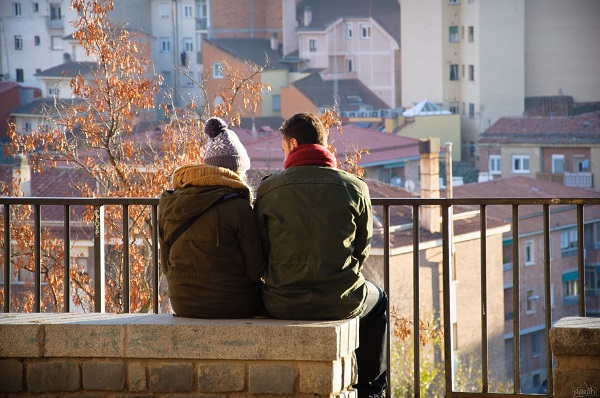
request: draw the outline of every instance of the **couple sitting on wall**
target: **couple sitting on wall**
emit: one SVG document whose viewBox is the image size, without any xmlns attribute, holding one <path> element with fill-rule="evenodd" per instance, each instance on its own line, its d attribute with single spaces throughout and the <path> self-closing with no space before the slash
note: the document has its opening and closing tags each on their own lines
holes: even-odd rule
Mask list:
<svg viewBox="0 0 600 398">
<path fill-rule="evenodd" d="M 201 318 L 244 318 L 260 315 L 283 319 L 306 320 L 341 320 L 358 316 L 360 320 L 357 355 L 359 396 L 381 396 L 386 386 L 387 297 L 379 287 L 364 279 L 360 269 L 369 253 L 372 235 L 372 213 L 368 187 L 364 181 L 336 167 L 336 158 L 327 148 L 327 130 L 315 114 L 299 113 L 284 122 L 280 129 L 285 160 L 283 171 L 267 177 L 259 184 L 255 202 L 244 177 L 251 164 L 243 145 L 223 120 L 213 117 L 205 123 L 205 133 L 210 136 L 203 164 L 179 167 L 174 174 L 172 191 L 165 191 L 159 201 L 159 218 L 162 272 L 166 275 L 172 308 L 177 316 Z"/>
</svg>

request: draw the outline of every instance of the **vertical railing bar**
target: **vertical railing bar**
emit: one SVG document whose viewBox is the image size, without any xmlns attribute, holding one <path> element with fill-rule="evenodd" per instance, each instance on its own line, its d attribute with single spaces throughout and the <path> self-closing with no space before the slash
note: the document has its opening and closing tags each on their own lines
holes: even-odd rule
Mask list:
<svg viewBox="0 0 600 398">
<path fill-rule="evenodd" d="M 413 205 L 413 323 L 414 321 L 413 328 L 414 338 L 413 342 L 414 352 L 414 388 L 415 398 L 420 398 L 420 312 L 420 293 L 419 289 L 420 285 L 420 263 L 419 248 L 420 230 L 419 209 L 419 205 Z"/>
<path fill-rule="evenodd" d="M 130 259 L 129 236 L 129 207 L 126 203 L 123 207 L 123 215 L 122 213 L 123 221 L 123 305 L 123 309 L 124 313 L 130 313 Z"/>
<path fill-rule="evenodd" d="M 518 205 L 514 204 L 512 206 L 512 252 L 513 274 L 513 355 L 514 393 L 516 394 L 520 392 L 520 313 L 519 299 L 520 295 L 519 272 L 519 218 Z"/>
<path fill-rule="evenodd" d="M 383 209 L 384 225 L 383 223 L 384 231 L 384 290 L 388 297 L 388 306 L 386 310 L 388 315 L 387 320 L 387 352 L 386 358 L 387 374 L 388 380 L 390 380 L 391 368 L 391 335 L 392 335 L 390 311 L 390 216 L 389 205 L 384 205 Z M 391 396 L 391 383 L 388 382 L 387 391 L 387 396 Z"/>
<path fill-rule="evenodd" d="M 577 230 L 578 262 L 578 278 L 577 285 L 578 283 L 579 306 L 579 317 L 585 317 L 586 310 L 585 277 L 585 262 L 584 239 L 584 228 L 583 205 L 578 203 L 577 208 Z"/>
<path fill-rule="evenodd" d="M 70 256 L 71 258 L 70 249 L 70 207 L 67 203 L 64 206 L 64 222 L 63 226 L 64 232 L 64 237 L 63 241 L 64 247 L 64 312 L 70 312 L 70 301 L 71 293 L 70 286 L 71 282 L 70 277 Z"/>
<path fill-rule="evenodd" d="M 35 273 L 34 278 L 35 282 L 34 303 L 36 313 L 41 312 L 41 205 L 37 204 L 34 207 L 34 251 Z"/>
<path fill-rule="evenodd" d="M 100 313 L 105 313 L 105 253 L 104 248 L 105 244 L 104 233 L 104 206 L 101 204 L 95 204 L 94 207 L 94 311 Z"/>
<path fill-rule="evenodd" d="M 10 313 L 10 285 L 11 271 L 10 267 L 11 263 L 10 261 L 11 249 L 10 218 L 10 204 L 4 204 L 4 243 L 5 241 L 4 253 L 4 313 Z"/>
<path fill-rule="evenodd" d="M 449 205 L 442 205 L 442 233 L 443 255 L 443 301 L 444 323 L 443 327 L 444 331 L 444 347 L 445 385 L 446 397 L 453 397 L 452 351 L 453 349 L 452 345 L 451 332 L 452 327 L 451 322 L 450 299 L 450 255 L 449 222 Z"/>
<path fill-rule="evenodd" d="M 153 272 L 154 276 L 153 281 L 153 310 L 156 315 L 159 311 L 159 267 L 158 244 L 158 205 L 152 205 L 152 238 L 153 252 L 152 256 L 153 264 Z"/>
<path fill-rule="evenodd" d="M 544 265 L 544 276 L 545 312 L 545 323 L 546 357 L 547 391 L 551 396 L 553 393 L 552 356 L 549 333 L 552 323 L 552 312 L 550 292 L 551 280 L 551 271 L 550 254 L 551 250 L 550 243 L 550 228 L 549 205 L 544 203 L 543 208 L 543 223 L 544 253 L 543 257 Z"/>
<path fill-rule="evenodd" d="M 480 230 L 481 274 L 481 313 L 482 353 L 482 392 L 487 393 L 489 388 L 488 383 L 488 339 L 487 316 L 487 230 L 486 205 L 480 205 Z"/>
</svg>

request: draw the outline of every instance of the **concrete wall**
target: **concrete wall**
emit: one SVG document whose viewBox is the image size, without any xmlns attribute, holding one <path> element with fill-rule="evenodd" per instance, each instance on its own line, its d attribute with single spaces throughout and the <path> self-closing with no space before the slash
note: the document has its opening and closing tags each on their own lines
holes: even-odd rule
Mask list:
<svg viewBox="0 0 600 398">
<path fill-rule="evenodd" d="M 175 392 L 180 397 L 208 394 L 212 397 L 245 396 L 252 394 L 303 397 L 355 397 L 357 392 L 350 387 L 357 381 L 354 351 L 358 345 L 358 320 L 326 322 L 261 319 L 226 320 L 204 320 L 175 317 L 169 314 L 0 314 L 0 395 L 7 393 L 58 395 L 63 392 L 79 393 L 88 396 L 108 397 L 117 394 L 141 394 L 145 397 L 162 397 Z"/>
</svg>

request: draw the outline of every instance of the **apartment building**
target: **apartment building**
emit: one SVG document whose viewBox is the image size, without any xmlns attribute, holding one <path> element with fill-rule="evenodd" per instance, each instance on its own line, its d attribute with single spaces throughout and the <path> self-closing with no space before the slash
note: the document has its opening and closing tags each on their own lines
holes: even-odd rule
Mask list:
<svg viewBox="0 0 600 398">
<path fill-rule="evenodd" d="M 596 43 L 600 33 L 600 24 L 597 17 L 600 13 L 600 3 L 594 0 L 569 1 L 557 0 L 533 0 L 524 2 L 519 0 L 493 1 L 469 0 L 401 0 L 402 62 L 402 105 L 407 106 L 427 98 L 461 115 L 462 145 L 463 160 L 475 158 L 477 136 L 503 116 L 521 116 L 525 110 L 525 97 L 572 95 L 577 102 L 599 101 L 600 76 L 595 72 L 595 66 L 600 58 L 600 48 Z"/>
<path fill-rule="evenodd" d="M 600 192 L 600 112 L 596 112 L 572 116 L 563 116 L 541 117 L 536 116 L 506 117 L 501 118 L 481 134 L 478 140 L 478 168 L 480 172 L 480 179 L 484 180 L 519 175 L 560 183 L 568 187 L 589 188 Z"/>
</svg>

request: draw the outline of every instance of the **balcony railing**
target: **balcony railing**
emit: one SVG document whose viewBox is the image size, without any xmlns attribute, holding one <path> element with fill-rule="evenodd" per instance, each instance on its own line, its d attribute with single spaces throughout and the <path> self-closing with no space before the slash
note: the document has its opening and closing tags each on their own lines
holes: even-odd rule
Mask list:
<svg viewBox="0 0 600 398">
<path fill-rule="evenodd" d="M 537 179 L 545 181 L 559 183 L 571 187 L 589 188 L 593 188 L 593 175 L 591 172 L 587 172 L 571 173 L 567 172 L 563 173 L 557 173 L 539 172 L 535 175 Z"/>
<path fill-rule="evenodd" d="M 488 364 L 490 360 L 488 320 L 488 284 L 487 275 L 488 249 L 487 230 L 488 220 L 487 211 L 490 206 L 511 206 L 512 216 L 510 222 L 512 242 L 519 242 L 519 207 L 534 205 L 542 207 L 540 229 L 543 234 L 543 271 L 538 277 L 543 279 L 545 308 L 551 308 L 550 241 L 550 215 L 552 206 L 575 205 L 577 232 L 579 237 L 577 251 L 577 284 L 579 293 L 585 291 L 584 226 L 584 206 L 600 205 L 600 198 L 555 198 L 551 199 L 523 198 L 489 199 L 485 198 L 455 199 L 388 199 L 374 198 L 372 202 L 380 217 L 382 224 L 382 240 L 385 291 L 389 293 L 398 288 L 390 285 L 391 235 L 398 230 L 391 227 L 390 214 L 397 206 L 412 209 L 412 225 L 402 230 L 412 231 L 412 268 L 413 272 L 412 311 L 413 320 L 420 319 L 420 271 L 422 246 L 419 216 L 421 209 L 425 206 L 439 207 L 441 211 L 441 230 L 442 260 L 441 291 L 442 299 L 441 320 L 444 336 L 452 336 L 451 291 L 452 287 L 451 258 L 453 228 L 450 222 L 454 208 L 464 206 L 477 208 L 479 212 L 480 272 L 479 288 L 481 296 L 478 314 L 473 314 L 481 321 L 481 388 L 479 392 L 465 392 L 455 391 L 454 384 L 455 371 L 452 360 L 444 360 L 444 374 L 446 397 L 492 397 L 503 398 L 515 396 L 528 397 L 553 397 L 553 361 L 548 337 L 541 352 L 545 354 L 545 362 L 548 390 L 545 395 L 521 393 L 521 383 L 520 338 L 513 339 L 513 381 L 512 392 L 490 392 Z M 104 275 L 104 209 L 108 206 L 119 206 L 122 211 L 122 242 L 129 242 L 130 216 L 129 209 L 135 206 L 147 206 L 151 242 L 157 242 L 158 198 L 35 198 L 27 197 L 13 198 L 1 197 L 0 202 L 0 213 L 3 217 L 4 242 L 12 242 L 3 246 L 3 308 L 4 312 L 11 312 L 11 262 L 12 248 L 19 239 L 32 239 L 35 268 L 34 277 L 34 312 L 41 312 L 42 278 L 41 266 L 42 260 L 41 246 L 43 221 L 41 215 L 45 206 L 62 207 L 63 219 L 61 223 L 54 223 L 53 228 L 62 229 L 64 242 L 71 242 L 71 215 L 74 206 L 89 206 L 93 209 L 94 219 L 90 226 L 93 230 L 93 261 L 94 275 Z M 512 307 L 505 310 L 506 317 L 501 319 L 512 320 L 512 336 L 519 336 L 522 330 L 520 300 L 521 295 L 520 266 L 513 266 L 512 271 Z M 33 207 L 33 215 L 29 221 L 33 226 L 33 237 L 21 237 L 11 231 L 11 209 L 25 205 Z M 159 313 L 159 260 L 158 245 L 153 244 L 149 263 L 152 291 L 152 312 Z M 124 312 L 130 312 L 129 293 L 130 286 L 129 245 L 123 244 L 124 276 L 122 297 Z M 94 278 L 94 312 L 104 312 L 105 300 L 105 278 Z M 413 324 L 414 374 L 419 375 L 421 370 L 421 351 L 419 322 Z M 64 295 L 69 298 L 69 272 L 71 265 L 70 244 L 63 244 L 65 274 Z M 577 300 L 578 316 L 586 316 L 586 295 L 578 295 Z M 552 311 L 544 311 L 544 329 L 547 337 L 553 322 Z M 512 264 L 524 264 L 519 251 L 519 245 L 512 244 Z M 443 357 L 451 359 L 454 355 L 452 344 L 443 344 Z M 421 387 L 420 377 L 414 377 L 414 396 L 419 398 Z M 61 311 L 70 312 L 69 300 L 64 300 L 65 304 Z M 387 340 L 391 348 L 392 337 L 390 333 Z M 392 396 L 393 384 L 387 396 Z"/>
</svg>

